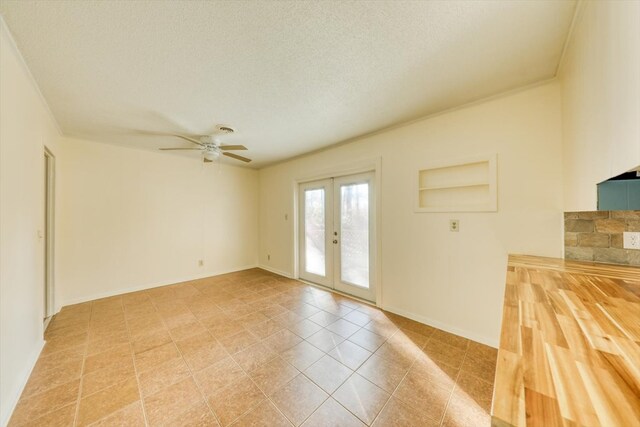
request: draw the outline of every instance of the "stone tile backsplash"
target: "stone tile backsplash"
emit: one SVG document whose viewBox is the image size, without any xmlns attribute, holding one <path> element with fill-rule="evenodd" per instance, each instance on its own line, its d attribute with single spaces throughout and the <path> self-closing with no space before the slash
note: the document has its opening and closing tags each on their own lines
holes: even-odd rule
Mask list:
<svg viewBox="0 0 640 427">
<path fill-rule="evenodd" d="M 565 212 L 564 217 L 565 234 L 564 239 L 566 259 L 602 262 L 609 263 L 635 265 L 640 266 L 640 250 L 623 249 L 623 232 L 635 231 L 640 233 L 640 211 L 635 211 L 603 211 L 581 212 Z"/>
</svg>

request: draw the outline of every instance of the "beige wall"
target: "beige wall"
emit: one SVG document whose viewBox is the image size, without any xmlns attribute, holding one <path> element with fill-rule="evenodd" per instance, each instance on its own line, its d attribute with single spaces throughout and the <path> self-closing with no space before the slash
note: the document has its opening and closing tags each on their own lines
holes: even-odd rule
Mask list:
<svg viewBox="0 0 640 427">
<path fill-rule="evenodd" d="M 57 157 L 58 130 L 4 23 L 0 17 L 0 126 L 0 425 L 5 425 L 43 345 L 44 277 L 43 239 L 38 239 L 38 230 L 44 229 L 44 146 L 48 147 Z"/>
<path fill-rule="evenodd" d="M 339 169 L 367 159 L 381 158 L 380 224 L 382 307 L 492 345 L 497 346 L 508 252 L 560 257 L 562 245 L 562 200 L 560 87 L 556 81 L 394 129 L 339 147 L 260 170 L 260 265 L 287 274 L 294 273 L 294 225 L 292 220 L 294 207 L 294 180 L 335 169 Z M 487 153 L 498 153 L 498 213 L 413 213 L 416 170 L 425 164 L 445 159 L 467 157 Z M 450 218 L 460 219 L 460 233 L 448 232 Z"/>
<path fill-rule="evenodd" d="M 59 164 L 60 205 L 58 210 L 61 238 L 59 254 L 57 306 L 65 305 L 138 289 L 167 284 L 257 266 L 258 206 L 258 171 L 226 165 L 203 164 L 200 159 L 66 138 L 62 143 L 64 158 Z M 197 265 L 200 259 L 204 260 L 204 267 Z"/>
<path fill-rule="evenodd" d="M 609 178 L 640 166 L 640 54 L 640 1 L 584 1 L 580 9 L 559 76 L 563 86 L 564 200 L 565 211 L 597 210 L 597 195 L 596 184 Z"/>
</svg>

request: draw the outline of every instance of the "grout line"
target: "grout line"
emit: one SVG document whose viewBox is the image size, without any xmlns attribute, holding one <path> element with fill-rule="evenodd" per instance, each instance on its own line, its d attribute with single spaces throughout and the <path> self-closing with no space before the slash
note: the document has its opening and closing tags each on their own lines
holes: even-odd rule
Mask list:
<svg viewBox="0 0 640 427">
<path fill-rule="evenodd" d="M 124 299 L 122 299 L 121 302 L 123 306 L 123 314 L 128 335 L 129 339 L 129 343 L 134 370 L 134 374 L 136 378 L 136 380 L 140 402 L 143 414 L 143 418 L 146 426 L 150 425 L 146 412 L 146 406 L 142 394 L 142 390 L 140 384 L 138 369 L 136 365 L 135 356 L 135 350 L 133 347 L 133 337 L 129 325 L 129 321 L 127 318 L 126 312 L 124 308 Z M 157 313 L 157 308 L 153 305 L 153 301 L 149 298 L 154 308 Z"/>
<path fill-rule="evenodd" d="M 82 364 L 80 373 L 79 384 L 78 397 L 76 401 L 76 410 L 74 416 L 73 422 L 72 426 L 77 426 L 81 403 L 83 383 L 84 383 L 84 376 L 85 364 L 87 356 L 89 343 L 89 339 L 91 326 L 91 321 L 93 317 L 93 302 L 91 302 L 89 318 L 87 328 L 87 335 L 85 343 L 85 347 L 83 351 L 82 360 Z"/>
</svg>

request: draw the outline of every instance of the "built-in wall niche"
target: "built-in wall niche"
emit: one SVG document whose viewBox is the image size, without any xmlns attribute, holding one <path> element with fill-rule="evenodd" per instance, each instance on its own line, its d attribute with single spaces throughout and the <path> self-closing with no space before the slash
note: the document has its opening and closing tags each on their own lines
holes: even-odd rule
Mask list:
<svg viewBox="0 0 640 427">
<path fill-rule="evenodd" d="M 417 177 L 416 201 L 415 212 L 488 212 L 497 211 L 497 154 L 478 156 L 478 157 L 432 163 L 418 170 Z"/>
</svg>

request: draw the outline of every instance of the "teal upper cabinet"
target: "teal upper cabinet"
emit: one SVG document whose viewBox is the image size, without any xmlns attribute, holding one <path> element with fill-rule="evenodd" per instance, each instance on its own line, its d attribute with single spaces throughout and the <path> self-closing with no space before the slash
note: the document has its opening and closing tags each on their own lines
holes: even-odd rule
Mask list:
<svg viewBox="0 0 640 427">
<path fill-rule="evenodd" d="M 606 181 L 598 184 L 598 210 L 640 210 L 640 180 L 622 180 Z"/>
</svg>

